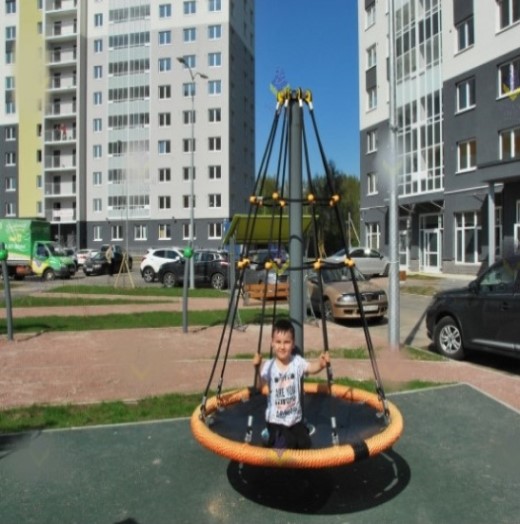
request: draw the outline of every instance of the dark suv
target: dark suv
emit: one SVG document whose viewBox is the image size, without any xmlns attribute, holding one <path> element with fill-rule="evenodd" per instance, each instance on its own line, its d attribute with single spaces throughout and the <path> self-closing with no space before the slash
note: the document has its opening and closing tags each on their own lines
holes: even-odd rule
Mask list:
<svg viewBox="0 0 520 524">
<path fill-rule="evenodd" d="M 197 250 L 194 254 L 194 262 L 195 284 L 209 284 L 215 289 L 223 289 L 228 287 L 229 281 L 229 257 L 227 252 L 214 250 Z M 159 269 L 157 277 L 159 281 L 166 287 L 173 287 L 183 283 L 186 259 L 181 259 L 176 261 L 163 264 Z"/>
<path fill-rule="evenodd" d="M 459 360 L 463 359 L 469 350 L 481 350 L 504 355 L 520 357 L 520 255 L 514 255 L 496 262 L 465 288 L 444 291 L 436 294 L 426 312 L 426 321 L 427 333 L 440 353 L 448 357 Z"/>
</svg>

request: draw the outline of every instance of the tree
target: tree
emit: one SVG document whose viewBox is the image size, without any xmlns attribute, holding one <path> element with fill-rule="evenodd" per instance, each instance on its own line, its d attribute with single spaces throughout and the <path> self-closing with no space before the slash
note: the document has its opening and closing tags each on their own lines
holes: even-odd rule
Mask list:
<svg viewBox="0 0 520 524">
<path fill-rule="evenodd" d="M 325 174 L 320 174 L 313 178 L 311 182 L 316 197 L 320 199 L 329 199 L 335 194 L 339 195 L 338 214 L 333 207 L 320 207 L 318 212 L 319 216 L 319 226 L 318 237 L 323 244 L 326 254 L 329 255 L 344 247 L 358 244 L 356 235 L 359 230 L 360 216 L 360 185 L 358 177 L 339 172 L 333 162 L 329 160 L 329 181 Z M 310 192 L 308 183 L 305 191 Z M 337 214 L 342 222 L 338 224 Z M 351 221 L 350 226 L 348 222 L 349 216 Z M 351 236 L 349 240 L 349 231 Z"/>
</svg>

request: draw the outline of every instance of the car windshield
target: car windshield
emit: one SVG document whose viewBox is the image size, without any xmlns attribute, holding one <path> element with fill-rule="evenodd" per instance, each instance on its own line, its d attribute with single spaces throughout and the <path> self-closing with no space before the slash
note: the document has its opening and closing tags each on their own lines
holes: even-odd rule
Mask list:
<svg viewBox="0 0 520 524">
<path fill-rule="evenodd" d="M 335 269 L 324 269 L 321 271 L 322 277 L 324 283 L 341 282 L 345 282 L 352 281 L 352 275 L 351 271 L 347 268 L 337 268 Z M 357 268 L 353 268 L 356 280 L 361 281 L 366 281 L 365 277 L 361 274 Z"/>
<path fill-rule="evenodd" d="M 64 248 L 61 246 L 53 244 L 47 244 L 49 251 L 52 256 L 57 256 L 64 257 L 68 256 Z"/>
</svg>

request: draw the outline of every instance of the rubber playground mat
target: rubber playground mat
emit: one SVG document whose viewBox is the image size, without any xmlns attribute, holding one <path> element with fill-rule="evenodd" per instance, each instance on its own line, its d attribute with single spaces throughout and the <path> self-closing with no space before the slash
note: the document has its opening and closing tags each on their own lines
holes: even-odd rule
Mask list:
<svg viewBox="0 0 520 524">
<path fill-rule="evenodd" d="M 129 524 L 198 523 L 370 523 L 518 523 L 518 494 L 520 490 L 520 456 L 517 443 L 520 437 L 520 414 L 465 384 L 389 396 L 402 412 L 405 422 L 404 433 L 393 449 L 373 458 L 339 468 L 319 470 L 285 470 L 241 467 L 204 449 L 192 438 L 187 419 L 159 422 L 40 432 L 0 437 L 0 523 L 5 524 L 56 523 L 122 523 Z"/>
</svg>

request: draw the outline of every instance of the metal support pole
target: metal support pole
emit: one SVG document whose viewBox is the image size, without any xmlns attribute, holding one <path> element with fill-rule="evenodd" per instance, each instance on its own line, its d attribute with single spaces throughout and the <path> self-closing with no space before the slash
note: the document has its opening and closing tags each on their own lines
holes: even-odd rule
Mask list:
<svg viewBox="0 0 520 524">
<path fill-rule="evenodd" d="M 195 104 L 194 99 L 195 91 L 195 76 L 190 68 L 188 68 L 193 82 L 191 94 L 191 114 L 190 118 L 191 122 L 191 135 L 190 158 L 190 224 L 189 247 L 193 250 L 195 232 L 194 231 L 194 210 L 195 204 L 194 175 L 194 157 L 195 139 L 194 135 L 195 119 Z M 189 260 L 190 272 L 189 270 L 190 280 L 190 289 L 195 289 L 194 258 L 192 255 Z"/>
<path fill-rule="evenodd" d="M 396 105 L 395 58 L 394 5 L 394 0 L 390 0 L 389 7 L 389 36 L 390 42 L 389 65 L 389 79 L 390 89 L 389 120 L 390 152 L 392 160 L 389 175 L 389 256 L 390 260 L 389 275 L 389 320 L 388 341 L 391 350 L 398 350 L 400 346 L 400 295 L 399 272 L 399 229 L 398 194 L 398 174 L 396 148 Z"/>
<path fill-rule="evenodd" d="M 489 248 L 488 257 L 488 266 L 491 266 L 495 261 L 496 241 L 495 234 L 496 236 L 496 231 L 495 214 L 496 210 L 495 203 L 495 187 L 493 182 L 490 182 L 488 188 L 488 244 Z"/>
<path fill-rule="evenodd" d="M 301 201 L 302 189 L 302 112 L 299 100 L 293 92 L 289 106 L 290 114 L 289 141 L 289 224 L 290 235 L 289 240 L 289 258 L 292 267 L 303 267 L 303 244 L 302 205 Z M 290 317 L 295 329 L 295 344 L 304 353 L 303 326 L 305 302 L 303 292 L 303 275 L 301 271 L 289 271 L 289 278 L 290 293 L 289 302 L 289 309 Z"/>
<path fill-rule="evenodd" d="M 1 269 L 3 277 L 4 287 L 4 292 L 6 308 L 7 337 L 9 341 L 13 341 L 13 323 L 12 306 L 10 285 L 9 276 L 9 272 L 6 260 L 1 260 Z M 5 244 L 0 242 L 0 250 L 5 250 Z"/>
</svg>

